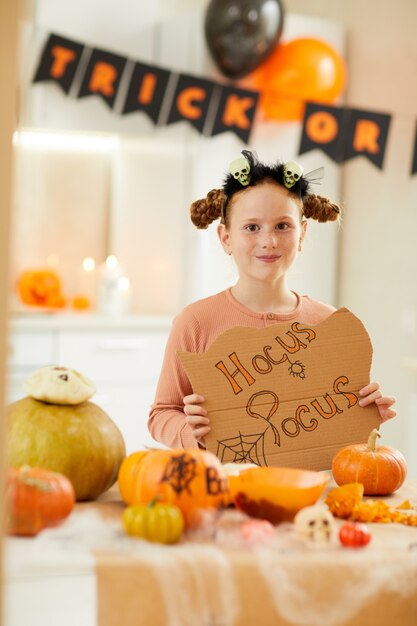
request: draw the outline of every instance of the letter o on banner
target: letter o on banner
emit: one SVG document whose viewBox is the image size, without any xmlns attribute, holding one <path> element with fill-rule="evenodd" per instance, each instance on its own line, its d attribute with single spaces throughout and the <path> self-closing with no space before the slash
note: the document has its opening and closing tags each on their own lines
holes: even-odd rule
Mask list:
<svg viewBox="0 0 417 626">
<path fill-rule="evenodd" d="M 329 143 L 335 139 L 339 131 L 339 124 L 336 118 L 326 111 L 319 111 L 311 114 L 306 120 L 305 129 L 310 139 L 316 143 Z"/>
</svg>

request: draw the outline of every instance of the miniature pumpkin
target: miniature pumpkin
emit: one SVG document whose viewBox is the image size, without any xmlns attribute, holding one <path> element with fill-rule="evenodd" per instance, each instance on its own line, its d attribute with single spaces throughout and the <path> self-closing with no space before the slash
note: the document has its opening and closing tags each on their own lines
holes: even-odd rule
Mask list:
<svg viewBox="0 0 417 626">
<path fill-rule="evenodd" d="M 141 450 L 130 454 L 123 460 L 118 473 L 118 485 L 121 497 L 126 504 L 129 505 L 133 504 L 137 477 L 140 467 L 141 462 L 149 452 L 149 450 Z"/>
<path fill-rule="evenodd" d="M 46 527 L 55 526 L 67 517 L 74 507 L 75 495 L 71 482 L 64 475 L 39 468 L 34 468 L 27 466 L 23 466 L 18 469 L 12 468 L 7 469 L 5 498 L 6 504 L 6 526 L 8 534 L 26 536 L 33 536 Z"/>
<path fill-rule="evenodd" d="M 94 387 L 90 381 L 77 372 L 64 367 L 47 367 L 36 372 L 27 381 L 26 388 L 31 394 L 43 400 L 28 396 L 9 405 L 7 409 L 8 433 L 8 459 L 10 467 L 18 467 L 25 465 L 37 466 L 64 474 L 72 483 L 75 490 L 77 500 L 93 500 L 113 485 L 116 480 L 120 465 L 125 456 L 125 444 L 121 433 L 116 425 L 106 413 L 97 405 L 85 400 L 94 393 Z"/>
<path fill-rule="evenodd" d="M 407 470 L 407 463 L 401 452 L 391 447 L 385 446 L 376 446 L 376 440 L 380 435 L 377 429 L 373 429 L 366 444 L 358 444 L 345 447 L 337 452 L 332 463 L 332 470 L 335 481 L 339 485 L 356 482 L 362 483 L 364 487 L 364 495 L 388 495 L 400 488 L 406 478 Z"/>
<path fill-rule="evenodd" d="M 198 525 L 200 518 L 200 509 L 214 509 L 222 507 L 227 503 L 227 479 L 220 462 L 215 455 L 205 450 L 193 449 L 182 449 L 180 450 L 151 450 L 144 457 L 139 456 L 137 460 L 139 466 L 137 471 L 131 469 L 131 479 L 127 478 L 125 473 L 122 490 L 127 493 L 130 501 L 135 504 L 147 504 L 157 496 L 160 502 L 170 503 L 179 507 L 183 514 L 186 527 Z"/>
<path fill-rule="evenodd" d="M 176 543 L 181 538 L 184 528 L 184 521 L 182 513 L 178 507 L 168 504 L 158 503 L 154 500 L 147 505 L 135 505 L 127 507 L 122 514 L 122 522 L 125 530 L 129 535 L 142 538 L 149 541 L 167 544 Z"/>
<path fill-rule="evenodd" d="M 17 288 L 18 293 L 23 303 L 30 305 L 53 307 L 61 307 L 65 305 L 65 300 L 61 293 L 61 283 L 57 273 L 49 269 L 41 269 L 37 270 L 29 270 L 22 272 L 18 279 Z"/>
<path fill-rule="evenodd" d="M 358 548 L 368 545 L 371 539 L 371 534 L 366 524 L 353 522 L 346 522 L 339 530 L 339 537 L 340 541 L 344 547 Z"/>
</svg>

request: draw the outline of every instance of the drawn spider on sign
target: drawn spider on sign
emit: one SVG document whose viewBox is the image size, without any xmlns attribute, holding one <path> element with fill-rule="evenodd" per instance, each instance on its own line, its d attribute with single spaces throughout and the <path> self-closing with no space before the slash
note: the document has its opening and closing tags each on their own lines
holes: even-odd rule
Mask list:
<svg viewBox="0 0 417 626">
<path fill-rule="evenodd" d="M 184 452 L 183 454 L 172 456 L 166 466 L 162 477 L 161 482 L 167 482 L 177 494 L 181 494 L 182 491 L 186 490 L 191 493 L 188 487 L 196 475 L 196 465 L 197 461 L 188 454 Z"/>
<path fill-rule="evenodd" d="M 290 367 L 288 369 L 289 373 L 294 377 L 298 377 L 302 379 L 306 378 L 305 377 L 305 366 L 302 362 L 298 360 L 294 362 L 292 362 L 287 358 L 288 362 L 290 363 Z"/>
</svg>

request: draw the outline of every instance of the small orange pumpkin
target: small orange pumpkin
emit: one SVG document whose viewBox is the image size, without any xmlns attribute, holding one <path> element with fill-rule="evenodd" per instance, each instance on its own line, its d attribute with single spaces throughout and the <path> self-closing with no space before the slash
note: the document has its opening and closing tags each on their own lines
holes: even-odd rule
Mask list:
<svg viewBox="0 0 417 626">
<path fill-rule="evenodd" d="M 377 429 L 373 429 L 366 444 L 359 444 L 348 446 L 338 451 L 333 459 L 332 466 L 333 477 L 338 485 L 343 485 L 349 483 L 361 483 L 364 487 L 364 495 L 388 495 L 400 488 L 406 478 L 407 470 L 407 463 L 401 452 L 389 446 L 376 446 L 376 440 L 380 435 Z"/>
<path fill-rule="evenodd" d="M 55 308 L 60 308 L 65 306 L 65 299 L 61 292 L 61 282 L 59 276 L 53 270 L 45 269 L 29 270 L 22 272 L 18 279 L 17 288 L 18 293 L 21 299 L 24 304 L 39 306 L 45 306 Z"/>
<path fill-rule="evenodd" d="M 151 450 L 144 454 L 140 453 L 128 460 L 120 473 L 119 486 L 123 498 L 130 504 L 147 504 L 157 497 L 159 502 L 172 504 L 177 506 L 183 514 L 186 527 L 199 525 L 201 509 L 214 509 L 222 507 L 228 502 L 228 494 L 227 477 L 220 462 L 215 455 L 205 450 L 191 449 L 179 450 Z"/>
<path fill-rule="evenodd" d="M 33 536 L 46 527 L 54 526 L 65 519 L 73 509 L 75 501 L 75 493 L 71 481 L 62 474 L 44 469 L 27 466 L 23 466 L 19 468 L 11 468 L 7 470 L 5 499 L 6 503 L 6 529 L 10 535 Z"/>
</svg>

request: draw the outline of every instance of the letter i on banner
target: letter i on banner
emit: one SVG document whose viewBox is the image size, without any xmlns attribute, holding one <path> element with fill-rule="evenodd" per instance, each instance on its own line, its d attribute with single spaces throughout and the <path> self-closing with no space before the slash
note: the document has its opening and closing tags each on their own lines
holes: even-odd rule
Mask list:
<svg viewBox="0 0 417 626">
<path fill-rule="evenodd" d="M 99 49 L 93 49 L 85 72 L 79 92 L 77 97 L 80 98 L 92 95 L 98 95 L 107 103 L 110 108 L 113 108 L 122 76 L 127 60 L 127 58 Z"/>
<path fill-rule="evenodd" d="M 341 108 L 324 105 L 320 105 L 313 103 L 306 103 L 302 133 L 298 154 L 301 155 L 313 149 L 320 149 L 337 163 L 343 162 L 345 146 L 346 111 Z"/>
<path fill-rule="evenodd" d="M 79 64 L 85 46 L 74 41 L 59 36 L 52 33 L 48 39 L 43 50 L 41 58 L 32 82 L 52 81 L 58 83 L 65 93 L 69 93 L 73 79 Z"/>
<path fill-rule="evenodd" d="M 156 124 L 158 120 L 171 72 L 160 68 L 137 62 L 135 65 L 129 84 L 129 88 L 123 108 L 123 114 L 139 111 L 144 111 L 152 121 Z"/>
</svg>

